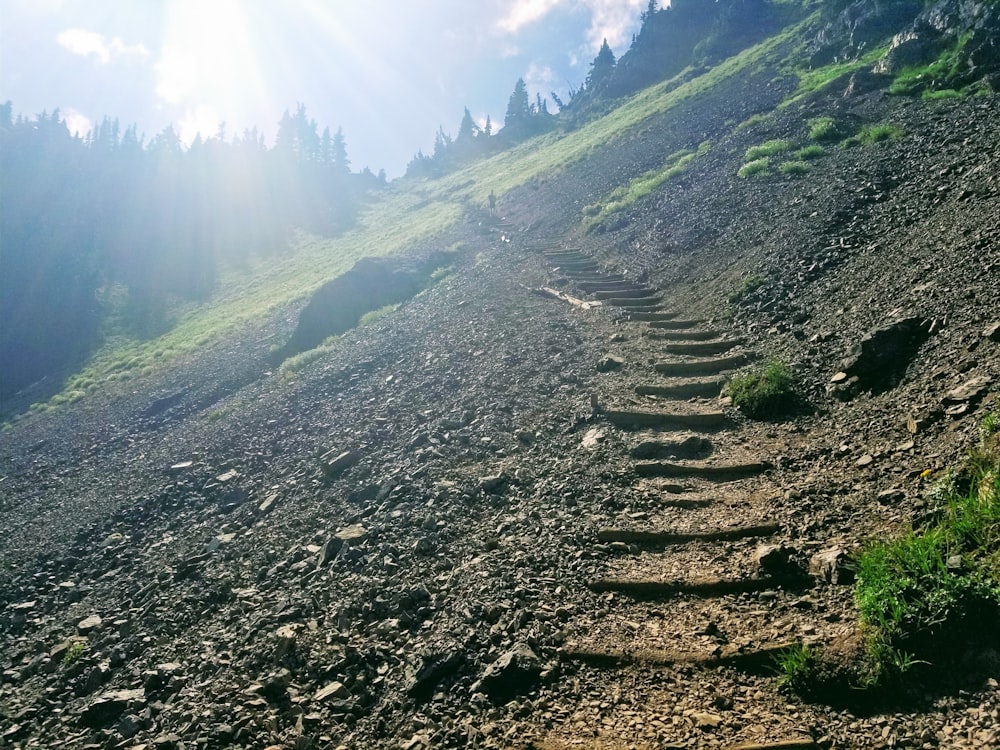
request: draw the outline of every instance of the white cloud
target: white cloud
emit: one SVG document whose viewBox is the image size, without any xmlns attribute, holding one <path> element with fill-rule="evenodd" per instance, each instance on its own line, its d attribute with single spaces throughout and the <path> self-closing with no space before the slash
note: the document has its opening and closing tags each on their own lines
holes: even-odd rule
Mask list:
<svg viewBox="0 0 1000 750">
<path fill-rule="evenodd" d="M 222 119 L 215 108 L 205 105 L 201 105 L 187 110 L 183 118 L 178 121 L 178 135 L 181 141 L 185 146 L 189 146 L 199 134 L 205 139 L 212 137 L 217 133 Z"/>
<path fill-rule="evenodd" d="M 541 19 L 565 0 L 514 0 L 507 13 L 498 23 L 499 28 L 510 33 L 515 33 L 523 27 Z"/>
<path fill-rule="evenodd" d="M 543 98 L 547 98 L 554 87 L 555 75 L 552 69 L 548 66 L 540 65 L 536 63 L 532 63 L 525 74 L 524 79 L 527 88 L 530 94 L 540 93 Z"/>
<path fill-rule="evenodd" d="M 588 42 L 596 53 L 605 38 L 612 48 L 619 49 L 630 39 L 630 32 L 635 26 L 640 13 L 645 9 L 648 0 L 583 0 L 591 14 L 591 25 L 588 31 Z"/>
<path fill-rule="evenodd" d="M 150 54 L 149 50 L 142 44 L 127 45 L 119 37 L 107 38 L 102 34 L 78 28 L 72 28 L 59 33 L 57 37 L 57 43 L 71 53 L 86 57 L 94 56 L 101 65 L 106 64 L 115 58 L 147 58 Z"/>
<path fill-rule="evenodd" d="M 89 118 L 73 108 L 68 108 L 63 114 L 63 118 L 70 133 L 76 136 L 82 137 L 92 130 L 92 124 Z"/>
<path fill-rule="evenodd" d="M 159 98 L 169 103 L 174 104 L 178 103 L 194 90 L 198 83 L 198 68 L 192 55 L 175 47 L 164 46 L 161 59 L 156 63 L 155 68 L 158 78 L 156 92 Z"/>
</svg>

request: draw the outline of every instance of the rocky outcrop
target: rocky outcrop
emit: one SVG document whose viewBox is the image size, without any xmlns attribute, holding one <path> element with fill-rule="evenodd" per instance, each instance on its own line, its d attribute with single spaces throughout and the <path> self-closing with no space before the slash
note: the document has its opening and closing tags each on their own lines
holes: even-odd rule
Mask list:
<svg viewBox="0 0 1000 750">
<path fill-rule="evenodd" d="M 449 262 L 449 253 L 435 252 L 423 259 L 404 258 L 362 258 L 346 273 L 320 287 L 300 314 L 298 325 L 287 344 L 273 355 L 276 363 L 296 354 L 316 347 L 329 337 L 343 333 L 356 325 L 364 314 L 384 306 L 404 302 L 425 287 L 433 271 Z"/>
</svg>

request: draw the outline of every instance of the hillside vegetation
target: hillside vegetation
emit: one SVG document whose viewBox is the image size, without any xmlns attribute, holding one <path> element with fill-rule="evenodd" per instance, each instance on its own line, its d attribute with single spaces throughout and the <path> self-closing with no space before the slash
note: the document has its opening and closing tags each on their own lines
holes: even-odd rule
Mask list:
<svg viewBox="0 0 1000 750">
<path fill-rule="evenodd" d="M 1000 406 L 1000 219 L 999 4 L 982 0 L 674 3 L 668 11 L 650 3 L 633 47 L 617 62 L 601 51 L 586 82 L 556 114 L 515 86 L 508 135 L 463 129 L 396 182 L 343 174 L 349 210 L 332 223 L 324 200 L 294 222 L 282 214 L 275 246 L 213 258 L 211 284 L 199 294 L 165 293 L 158 325 L 140 332 L 129 326 L 130 280 L 87 276 L 102 304 L 91 346 L 49 370 L 49 380 L 6 398 L 0 444 L 0 746 L 27 747 L 554 748 L 582 747 L 859 748 L 997 747 L 1000 585 Z M 384 298 L 361 287 L 399 281 Z"/>
</svg>

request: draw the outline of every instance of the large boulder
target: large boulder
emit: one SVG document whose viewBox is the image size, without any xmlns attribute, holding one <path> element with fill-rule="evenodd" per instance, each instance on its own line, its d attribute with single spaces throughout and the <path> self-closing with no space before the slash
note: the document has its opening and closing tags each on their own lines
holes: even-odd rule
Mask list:
<svg viewBox="0 0 1000 750">
<path fill-rule="evenodd" d="M 868 333 L 854 346 L 850 355 L 842 361 L 839 370 L 834 376 L 828 388 L 828 393 L 842 400 L 849 400 L 859 393 L 866 391 L 877 393 L 886 391 L 896 386 L 919 349 L 929 336 L 930 326 L 920 317 L 906 317 L 881 326 Z"/>
</svg>

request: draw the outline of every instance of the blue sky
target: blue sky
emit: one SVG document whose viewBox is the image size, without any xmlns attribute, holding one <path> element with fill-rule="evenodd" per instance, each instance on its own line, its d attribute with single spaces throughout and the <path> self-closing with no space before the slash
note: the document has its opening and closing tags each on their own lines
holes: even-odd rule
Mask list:
<svg viewBox="0 0 1000 750">
<path fill-rule="evenodd" d="M 82 134 L 105 115 L 119 118 L 123 125 L 135 123 L 148 139 L 172 123 L 186 142 L 199 133 L 212 136 L 223 121 L 229 136 L 255 124 L 271 143 L 280 115 L 301 101 L 320 127 L 343 128 L 353 168 L 386 169 L 390 177 L 399 176 L 418 148 L 429 154 L 439 125 L 454 136 L 465 105 L 477 120 L 502 124 L 508 98 L 518 77 L 524 77 L 532 94 L 556 91 L 561 96 L 581 84 L 604 37 L 618 56 L 626 50 L 648 0 L 297 0 L 0 0 L 0 101 L 12 100 L 15 112 L 30 115 L 59 107 L 72 128 Z"/>
</svg>

